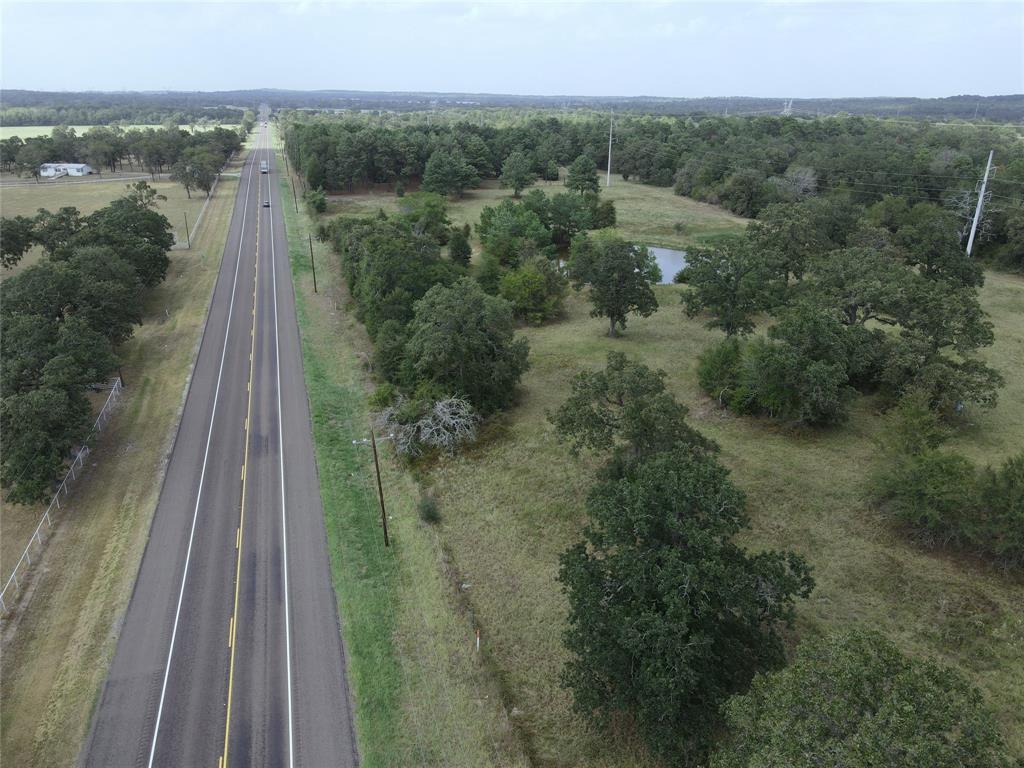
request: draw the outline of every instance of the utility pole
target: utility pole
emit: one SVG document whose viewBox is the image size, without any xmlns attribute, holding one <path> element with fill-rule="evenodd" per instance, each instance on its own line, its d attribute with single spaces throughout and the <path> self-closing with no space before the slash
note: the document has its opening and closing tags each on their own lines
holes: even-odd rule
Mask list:
<svg viewBox="0 0 1024 768">
<path fill-rule="evenodd" d="M 308 238 L 309 242 L 309 246 L 311 262 L 314 287 L 314 292 L 317 293 L 317 283 L 315 267 L 315 263 L 313 249 L 311 239 L 311 234 L 307 233 Z"/>
<path fill-rule="evenodd" d="M 606 187 L 610 187 L 611 179 L 612 149 L 613 125 L 614 114 L 613 109 L 610 117 L 609 130 L 608 155 L 607 168 Z"/>
<path fill-rule="evenodd" d="M 374 431 L 371 424 L 371 442 L 375 467 L 381 513 L 383 533 L 385 547 L 389 547 L 389 539 L 385 506 L 383 494 L 378 455 Z"/>
<path fill-rule="evenodd" d="M 187 216 L 187 211 L 183 211 L 185 226 L 187 242 L 187 246 L 190 250 L 191 247 L 190 242 L 190 237 L 188 221 Z"/>
<path fill-rule="evenodd" d="M 293 201 L 296 213 L 298 213 L 297 200 L 294 183 L 293 177 L 289 174 L 289 179 L 291 187 L 293 194 Z"/>
<path fill-rule="evenodd" d="M 988 159 L 981 187 L 974 217 L 966 250 L 966 255 L 970 258 L 972 250 L 978 224 L 980 220 L 986 192 L 987 182 L 989 176 L 994 150 L 991 150 Z"/>
<path fill-rule="evenodd" d="M 385 504 L 383 494 L 382 483 L 379 465 L 379 461 L 373 424 L 371 420 L 370 427 L 370 432 L 371 436 L 369 440 L 365 439 L 352 440 L 352 445 L 363 445 L 370 444 L 372 447 L 380 507 L 384 541 L 385 547 L 390 547 Z"/>
</svg>

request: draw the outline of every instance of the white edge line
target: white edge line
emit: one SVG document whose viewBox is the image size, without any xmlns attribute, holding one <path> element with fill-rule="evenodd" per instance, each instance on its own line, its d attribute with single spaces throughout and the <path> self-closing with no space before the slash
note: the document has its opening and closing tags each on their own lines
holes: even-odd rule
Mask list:
<svg viewBox="0 0 1024 768">
<path fill-rule="evenodd" d="M 208 433 L 199 483 L 197 499 L 193 515 L 188 545 L 167 659 L 149 757 L 147 765 L 152 768 L 168 681 L 182 603 L 186 585 L 192 547 L 204 482 L 212 436 L 213 426 L 216 414 L 234 303 L 244 235 L 244 226 L 247 212 L 253 167 L 255 163 L 250 162 L 243 211 L 242 226 L 240 227 L 238 251 L 226 324 L 224 340 Z"/>
<path fill-rule="evenodd" d="M 276 275 L 277 270 L 274 231 L 273 208 L 270 213 L 272 281 L 273 285 L 274 307 L 275 355 L 276 364 L 279 449 L 279 460 L 281 495 L 281 515 L 285 612 L 287 684 L 288 708 L 288 734 L 289 768 L 294 767 L 291 657 L 290 638 L 290 613 L 288 575 L 284 457 L 283 426 L 283 413 L 281 401 L 280 352 L 278 320 L 278 309 Z M 269 166 L 270 147 L 268 142 L 267 150 Z M 267 199 L 273 199 L 270 194 Z"/>
</svg>

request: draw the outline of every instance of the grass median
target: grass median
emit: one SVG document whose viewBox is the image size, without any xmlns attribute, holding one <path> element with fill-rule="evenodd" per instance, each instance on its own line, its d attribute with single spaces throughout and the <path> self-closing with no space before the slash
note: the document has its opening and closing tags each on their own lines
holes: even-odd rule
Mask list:
<svg viewBox="0 0 1024 768">
<path fill-rule="evenodd" d="M 368 339 L 349 309 L 336 257 L 314 240 L 319 293 L 314 294 L 308 237 L 315 225 L 304 209 L 295 210 L 287 176 L 280 175 L 300 333 L 333 578 L 349 663 L 349 677 L 356 709 L 356 732 L 364 766 L 526 766 L 515 730 L 502 705 L 501 697 L 475 649 L 473 618 L 458 609 L 445 553 L 435 530 L 419 520 L 415 509 L 420 494 L 416 481 L 383 450 L 381 469 L 389 514 L 391 548 L 384 548 L 370 448 L 351 442 L 368 436 L 369 418 L 366 397 L 370 381 L 365 364 L 370 349 Z"/>
<path fill-rule="evenodd" d="M 87 461 L 84 475 L 70 496 L 43 557 L 31 571 L 30 601 L 3 622 L 2 687 L 0 691 L 0 752 L 6 765 L 71 765 L 75 761 L 117 642 L 117 627 L 131 594 L 158 497 L 164 464 L 169 453 L 227 235 L 238 179 L 223 177 L 190 249 L 172 251 L 168 278 L 150 294 L 143 324 L 121 351 L 126 388 L 123 399 Z M 227 170 L 239 171 L 240 160 Z"/>
</svg>

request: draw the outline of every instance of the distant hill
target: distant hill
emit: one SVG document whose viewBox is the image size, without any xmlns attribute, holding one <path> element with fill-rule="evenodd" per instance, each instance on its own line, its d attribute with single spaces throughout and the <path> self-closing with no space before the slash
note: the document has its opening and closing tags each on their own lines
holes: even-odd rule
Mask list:
<svg viewBox="0 0 1024 768">
<path fill-rule="evenodd" d="M 738 115 L 781 114 L 787 105 L 792 114 L 808 116 L 842 113 L 902 118 L 980 120 L 1003 122 L 1024 122 L 1024 94 L 985 97 L 972 95 L 931 98 L 894 97 L 805 99 L 742 97 L 721 97 L 699 98 L 550 96 L 459 93 L 379 92 L 344 90 L 301 91 L 274 89 L 205 92 L 162 91 L 130 92 L 50 92 L 6 89 L 0 96 L 0 111 L 17 115 L 17 108 L 93 109 L 128 108 L 164 109 L 169 111 L 233 107 L 254 108 L 263 102 L 277 108 L 334 109 L 378 109 L 394 111 L 413 111 L 447 107 L 482 108 L 511 107 L 612 109 L 629 112 L 674 115 L 725 114 Z"/>
</svg>

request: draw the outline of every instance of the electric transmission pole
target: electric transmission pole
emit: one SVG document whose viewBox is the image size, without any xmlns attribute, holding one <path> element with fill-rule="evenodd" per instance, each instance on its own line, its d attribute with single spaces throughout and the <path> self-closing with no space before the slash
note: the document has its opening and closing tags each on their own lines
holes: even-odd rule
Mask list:
<svg viewBox="0 0 1024 768">
<path fill-rule="evenodd" d="M 612 146 L 612 137 L 614 113 L 612 112 L 610 117 L 609 130 L 608 157 L 606 181 L 606 187 L 610 187 L 611 179 Z"/>
<path fill-rule="evenodd" d="M 986 192 L 987 182 L 991 166 L 994 150 L 991 150 L 989 155 L 980 191 L 979 196 L 966 250 L 966 255 L 970 257 L 972 250 L 978 224 L 980 220 Z"/>
</svg>

